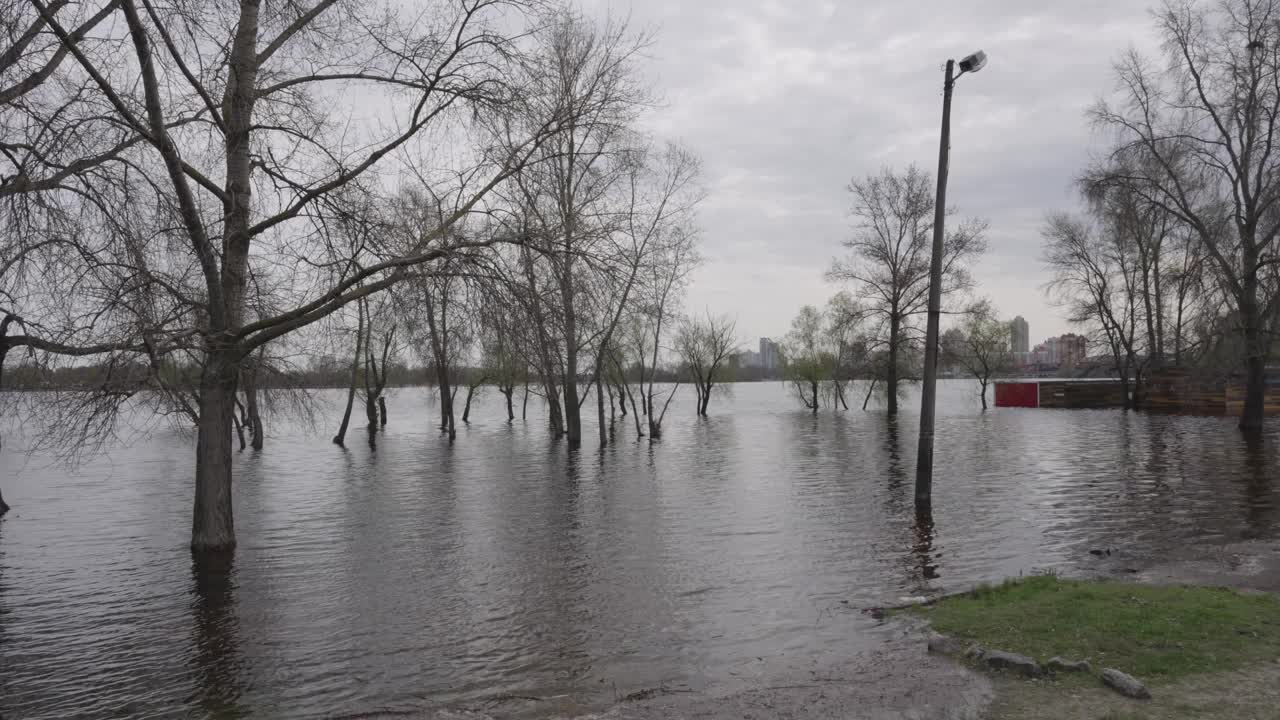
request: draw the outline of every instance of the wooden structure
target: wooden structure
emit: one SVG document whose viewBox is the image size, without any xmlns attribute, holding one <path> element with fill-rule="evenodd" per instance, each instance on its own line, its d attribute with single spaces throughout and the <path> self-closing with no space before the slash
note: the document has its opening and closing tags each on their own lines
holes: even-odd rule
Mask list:
<svg viewBox="0 0 1280 720">
<path fill-rule="evenodd" d="M 1045 379 L 1043 380 L 1003 381 L 996 383 L 995 398 L 997 407 L 1057 408 L 1123 408 L 1126 400 L 1122 383 L 1118 380 L 1081 380 Z"/>
<path fill-rule="evenodd" d="M 1245 378 L 1237 373 L 1226 376 L 1185 368 L 1170 367 L 1152 371 L 1148 374 L 1143 401 L 1144 409 L 1160 412 L 1234 416 L 1242 414 L 1245 394 Z M 1280 374 L 1270 371 L 1263 413 L 1269 416 L 1280 416 Z"/>
</svg>

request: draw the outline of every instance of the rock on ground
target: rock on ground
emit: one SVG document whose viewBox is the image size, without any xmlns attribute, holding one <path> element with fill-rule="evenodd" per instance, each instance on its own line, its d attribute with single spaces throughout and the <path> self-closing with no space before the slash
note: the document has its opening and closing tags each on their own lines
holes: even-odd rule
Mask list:
<svg viewBox="0 0 1280 720">
<path fill-rule="evenodd" d="M 1083 672 L 1087 673 L 1092 672 L 1092 667 L 1088 660 L 1073 661 L 1055 656 L 1047 661 L 1045 666 L 1048 671 L 1053 672 Z"/>
<path fill-rule="evenodd" d="M 1121 671 L 1111 668 L 1102 669 L 1100 677 L 1104 683 L 1123 695 L 1136 699 L 1150 699 L 1151 695 L 1145 685 L 1133 677 Z"/>
<path fill-rule="evenodd" d="M 991 668 L 1016 672 L 1028 677 L 1040 677 L 1044 675 L 1044 669 L 1034 659 L 1022 655 L 995 650 L 988 650 L 983 657 L 984 662 Z"/>
<path fill-rule="evenodd" d="M 964 654 L 971 644 L 970 642 L 957 638 L 934 633 L 930 636 L 928 640 L 927 646 L 930 653 L 940 654 L 952 656 L 959 656 Z"/>
</svg>

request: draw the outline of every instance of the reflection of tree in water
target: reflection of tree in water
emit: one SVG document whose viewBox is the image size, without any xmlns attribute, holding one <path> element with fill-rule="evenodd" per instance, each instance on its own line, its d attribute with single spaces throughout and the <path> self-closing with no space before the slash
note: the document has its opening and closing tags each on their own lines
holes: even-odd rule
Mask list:
<svg viewBox="0 0 1280 720">
<path fill-rule="evenodd" d="M 192 658 L 195 700 L 212 718 L 233 718 L 246 716 L 247 711 L 238 704 L 243 693 L 242 678 L 243 674 L 236 613 L 233 556 L 229 553 L 217 553 L 212 558 L 203 553 L 196 556 L 193 562 L 193 602 L 192 606 L 194 654 Z"/>
<path fill-rule="evenodd" d="M 1246 538 L 1258 538 L 1275 531 L 1275 518 L 1277 507 L 1273 486 L 1277 475 L 1274 469 L 1277 465 L 1269 458 L 1265 441 L 1261 433 L 1243 433 L 1245 446 L 1244 459 L 1245 470 L 1243 475 L 1246 507 L 1244 534 Z"/>
</svg>

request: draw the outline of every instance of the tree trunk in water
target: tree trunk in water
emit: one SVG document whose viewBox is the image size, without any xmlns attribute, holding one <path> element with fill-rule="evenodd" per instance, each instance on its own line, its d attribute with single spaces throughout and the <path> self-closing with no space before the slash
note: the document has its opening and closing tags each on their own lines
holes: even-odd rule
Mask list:
<svg viewBox="0 0 1280 720">
<path fill-rule="evenodd" d="M 381 426 L 385 427 L 387 423 L 387 408 L 385 396 L 380 395 L 378 399 Z"/>
<path fill-rule="evenodd" d="M 862 410 L 866 411 L 871 395 L 872 397 L 877 380 L 873 377 L 868 388 L 868 390 L 864 398 L 864 401 L 862 405 Z"/>
<path fill-rule="evenodd" d="M 441 404 L 440 431 L 447 432 L 449 428 L 452 415 L 452 388 L 446 373 L 441 373 L 437 380 L 437 384 Z"/>
<path fill-rule="evenodd" d="M 338 431 L 332 442 L 343 447 L 353 407 L 359 373 L 364 332 L 363 322 L 364 316 L 361 312 L 359 323 L 354 359 L 352 364 L 348 396 L 343 417 Z"/>
<path fill-rule="evenodd" d="M 709 400 L 712 392 L 712 384 L 709 382 L 705 382 L 702 394 L 701 405 L 699 411 L 700 416 L 706 417 L 708 413 Z"/>
<path fill-rule="evenodd" d="M 10 505 L 6 504 L 3 498 L 2 492 L 0 492 L 0 516 L 2 516 L 10 510 Z"/>
<path fill-rule="evenodd" d="M 889 366 L 887 372 L 887 382 L 888 402 L 887 409 L 889 415 L 896 415 L 898 409 L 897 405 L 898 377 L 898 360 L 900 328 L 900 319 L 896 314 L 896 308 L 894 308 L 890 321 L 889 359 Z"/>
<path fill-rule="evenodd" d="M 529 396 L 529 386 L 526 380 L 524 387 L 524 392 L 522 404 L 522 420 L 527 420 L 527 408 Z"/>
<path fill-rule="evenodd" d="M 631 405 L 631 414 L 633 418 L 638 439 L 639 438 L 644 436 L 640 422 L 640 414 L 637 410 L 634 394 L 631 392 L 629 384 L 625 385 L 624 386 L 626 393 L 626 398 L 630 399 Z"/>
<path fill-rule="evenodd" d="M 981 405 L 983 410 L 988 410 L 988 405 L 986 395 L 988 383 L 987 379 L 980 379 L 980 391 Z"/>
<path fill-rule="evenodd" d="M 261 450 L 264 445 L 264 438 L 263 423 L 261 417 L 258 400 L 258 389 L 256 381 L 256 369 L 250 376 L 250 384 L 245 388 L 246 402 L 246 411 L 248 415 L 251 446 L 254 450 Z"/>
<path fill-rule="evenodd" d="M 819 394 L 818 382 L 810 380 L 812 399 L 812 404 L 811 408 L 813 413 L 817 414 L 819 407 L 819 401 L 818 392 Z"/>
<path fill-rule="evenodd" d="M 197 427 L 196 474 L 192 537 L 192 549 L 197 552 L 230 551 L 235 545 L 231 490 L 232 486 L 232 432 L 239 365 L 233 350 L 219 349 L 208 353 L 201 379 L 200 414 Z"/>
<path fill-rule="evenodd" d="M 1124 397 L 1124 408 L 1129 410 L 1132 406 L 1131 387 L 1129 372 L 1129 368 L 1126 366 L 1121 369 L 1121 376 L 1122 390 Z"/>
<path fill-rule="evenodd" d="M 244 451 L 247 447 L 244 432 L 244 427 L 241 421 L 240 421 L 233 412 L 232 416 L 234 429 L 237 437 L 240 451 Z"/>
<path fill-rule="evenodd" d="M 464 412 L 461 420 L 465 423 L 469 423 L 469 415 L 472 403 L 474 392 L 476 386 L 468 385 L 468 390 L 465 401 Z"/>
<path fill-rule="evenodd" d="M 565 429 L 570 450 L 581 447 L 581 419 L 579 399 L 576 375 L 576 358 L 572 358 L 569 364 L 571 369 L 566 375 L 566 381 L 564 387 L 564 397 Z"/>
<path fill-rule="evenodd" d="M 365 406 L 367 423 L 367 427 L 375 429 L 378 425 L 378 416 L 377 397 L 373 395 L 366 395 L 365 402 Z"/>
<path fill-rule="evenodd" d="M 456 426 L 453 408 L 456 397 L 457 387 L 451 387 L 448 397 L 448 403 L 447 430 L 448 436 L 451 441 L 456 438 Z"/>
<path fill-rule="evenodd" d="M 1260 312 L 1257 305 L 1256 276 L 1252 281 L 1246 282 L 1245 297 L 1240 309 L 1244 324 L 1246 359 L 1246 389 L 1245 400 L 1239 425 L 1241 429 L 1251 433 L 1260 433 L 1263 427 L 1265 406 L 1267 345 L 1271 340 L 1262 332 Z"/>
<path fill-rule="evenodd" d="M 553 435 L 560 438 L 565 432 L 564 417 L 562 413 L 560 401 L 559 390 L 553 382 L 547 382 L 546 387 L 549 417 L 549 421 Z"/>
<path fill-rule="evenodd" d="M 607 436 L 607 426 L 605 420 L 603 382 L 598 375 L 595 383 L 596 387 L 597 407 L 598 433 L 601 448 L 606 447 L 608 443 Z"/>
<path fill-rule="evenodd" d="M 514 420 L 513 400 L 514 390 L 514 386 L 506 388 L 502 391 L 505 396 L 509 423 Z"/>
</svg>

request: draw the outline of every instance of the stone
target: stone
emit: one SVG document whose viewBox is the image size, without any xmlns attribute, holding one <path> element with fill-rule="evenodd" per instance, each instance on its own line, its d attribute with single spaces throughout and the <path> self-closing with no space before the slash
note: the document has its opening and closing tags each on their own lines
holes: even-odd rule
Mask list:
<svg viewBox="0 0 1280 720">
<path fill-rule="evenodd" d="M 994 669 L 1014 671 L 1027 677 L 1040 677 L 1044 675 L 1044 669 L 1034 659 L 1022 655 L 995 650 L 985 652 L 983 659 L 988 666 Z"/>
<path fill-rule="evenodd" d="M 928 651 L 931 653 L 952 656 L 960 656 L 964 654 L 970 643 L 961 639 L 934 633 L 929 637 L 928 644 Z"/>
<path fill-rule="evenodd" d="M 1051 672 L 1083 672 L 1088 673 L 1093 671 L 1091 665 L 1088 660 L 1072 661 L 1056 656 L 1046 661 L 1045 668 Z"/>
<path fill-rule="evenodd" d="M 1111 668 L 1104 668 L 1100 675 L 1102 682 L 1124 696 L 1136 699 L 1150 699 L 1151 695 L 1145 685 L 1133 677 L 1119 670 Z"/>
</svg>

